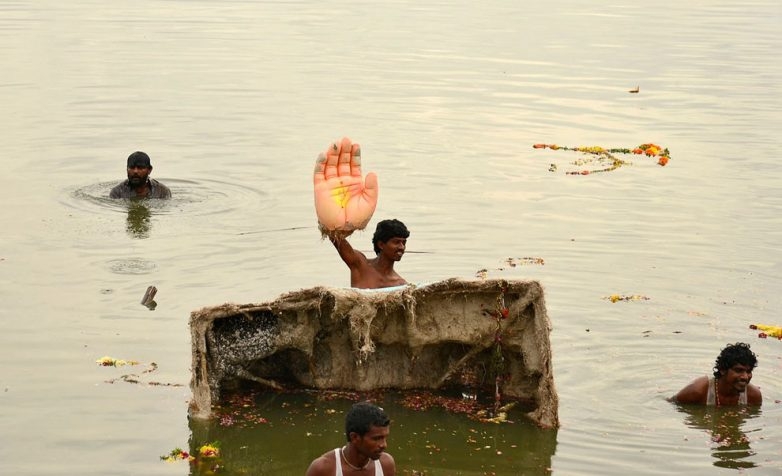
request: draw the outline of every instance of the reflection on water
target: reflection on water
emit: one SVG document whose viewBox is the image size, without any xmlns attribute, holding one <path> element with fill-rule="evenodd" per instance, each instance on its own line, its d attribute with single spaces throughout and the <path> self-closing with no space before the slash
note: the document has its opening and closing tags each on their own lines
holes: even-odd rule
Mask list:
<svg viewBox="0 0 782 476">
<path fill-rule="evenodd" d="M 220 444 L 220 461 L 198 458 L 191 467 L 191 475 L 207 475 L 217 464 L 225 474 L 303 474 L 312 459 L 345 443 L 344 416 L 353 402 L 343 398 L 325 399 L 314 394 L 288 394 L 265 393 L 233 402 L 232 406 L 218 409 L 216 418 L 209 421 L 190 420 L 189 452 L 197 456 L 200 446 L 216 442 Z M 502 474 L 549 475 L 557 443 L 557 430 L 542 430 L 525 420 L 520 412 L 513 416 L 516 422 L 502 424 L 482 423 L 438 409 L 421 412 L 408 409 L 399 405 L 399 394 L 387 394 L 374 401 L 382 406 L 392 419 L 388 451 L 396 460 L 398 474 L 418 474 L 425 475 L 448 474 L 471 475 Z"/>
<path fill-rule="evenodd" d="M 685 415 L 685 423 L 688 427 L 703 430 L 709 434 L 712 442 L 712 455 L 715 459 L 714 466 L 733 469 L 756 467 L 756 463 L 747 459 L 755 455 L 750 445 L 751 439 L 747 434 L 757 432 L 761 429 L 745 430 L 746 422 L 761 415 L 760 407 L 723 407 L 717 408 L 710 406 L 678 405 L 679 411 Z"/>
<path fill-rule="evenodd" d="M 147 200 L 143 199 L 128 200 L 127 232 L 132 237 L 140 239 L 148 238 L 150 229 L 150 211 L 146 204 Z"/>
</svg>

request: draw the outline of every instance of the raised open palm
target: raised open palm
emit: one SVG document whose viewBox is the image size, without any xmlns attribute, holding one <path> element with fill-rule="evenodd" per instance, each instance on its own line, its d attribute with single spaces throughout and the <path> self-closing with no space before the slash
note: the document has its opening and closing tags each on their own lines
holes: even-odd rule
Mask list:
<svg viewBox="0 0 782 476">
<path fill-rule="evenodd" d="M 327 234 L 335 232 L 344 236 L 366 227 L 372 216 L 377 204 L 379 190 L 377 176 L 373 173 L 368 173 L 365 180 L 362 176 L 360 146 L 343 137 L 343 140 L 332 143 L 327 150 L 318 156 L 313 176 L 316 214 L 322 231 Z"/>
</svg>

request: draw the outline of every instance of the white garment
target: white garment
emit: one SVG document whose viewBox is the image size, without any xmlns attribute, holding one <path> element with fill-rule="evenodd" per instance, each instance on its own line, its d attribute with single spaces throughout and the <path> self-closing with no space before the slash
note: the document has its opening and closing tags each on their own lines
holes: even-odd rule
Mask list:
<svg viewBox="0 0 782 476">
<path fill-rule="evenodd" d="M 336 476 L 343 476 L 342 467 L 341 448 L 336 448 L 334 451 L 335 456 L 336 468 Z M 375 465 L 375 476 L 384 476 L 381 464 L 379 459 L 374 461 Z"/>
<path fill-rule="evenodd" d="M 708 381 L 708 388 L 706 404 L 708 406 L 716 406 L 716 381 L 714 376 L 709 376 Z M 747 405 L 747 391 L 745 391 L 740 393 L 738 403 L 740 405 Z"/>
</svg>

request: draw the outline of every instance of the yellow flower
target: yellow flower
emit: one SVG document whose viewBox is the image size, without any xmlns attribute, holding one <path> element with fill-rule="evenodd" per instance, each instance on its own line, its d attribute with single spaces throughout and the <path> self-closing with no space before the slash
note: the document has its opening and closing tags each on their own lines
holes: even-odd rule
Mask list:
<svg viewBox="0 0 782 476">
<path fill-rule="evenodd" d="M 115 359 L 112 358 L 108 356 L 104 356 L 96 360 L 96 363 L 102 366 L 114 366 L 115 364 Z"/>
<path fill-rule="evenodd" d="M 203 457 L 219 457 L 219 448 L 211 444 L 207 444 L 202 446 L 201 446 L 199 450 L 199 454 Z"/>
</svg>

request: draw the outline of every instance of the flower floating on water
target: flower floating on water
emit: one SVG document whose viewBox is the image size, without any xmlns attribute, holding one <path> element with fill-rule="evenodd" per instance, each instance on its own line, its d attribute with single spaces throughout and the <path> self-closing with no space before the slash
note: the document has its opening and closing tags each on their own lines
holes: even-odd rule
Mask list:
<svg viewBox="0 0 782 476">
<path fill-rule="evenodd" d="M 219 447 L 217 443 L 212 443 L 210 444 L 206 444 L 200 447 L 198 451 L 200 456 L 207 458 L 212 458 L 219 457 L 220 455 Z"/>
<path fill-rule="evenodd" d="M 758 330 L 762 331 L 757 336 L 761 338 L 773 337 L 782 340 L 782 326 L 778 326 L 759 324 L 751 324 L 749 327 L 754 330 Z"/>
<path fill-rule="evenodd" d="M 182 460 L 193 461 L 195 458 L 187 452 L 179 448 L 176 448 L 166 455 L 160 456 L 160 459 L 169 462 L 174 462 L 178 460 Z"/>
<path fill-rule="evenodd" d="M 119 367 L 127 365 L 138 365 L 139 363 L 138 361 L 117 359 L 107 356 L 105 356 L 96 360 L 96 363 L 101 366 L 110 366 Z"/>
<path fill-rule="evenodd" d="M 640 295 L 623 295 L 613 294 L 609 296 L 603 298 L 609 300 L 613 303 L 620 301 L 632 301 L 645 300 L 649 300 L 650 298 Z"/>
<path fill-rule="evenodd" d="M 177 447 L 166 455 L 160 456 L 160 459 L 167 462 L 173 462 L 183 460 L 190 462 L 195 462 L 200 459 L 207 460 L 205 459 L 211 460 L 209 464 L 213 464 L 216 458 L 220 458 L 219 443 L 217 442 L 213 442 L 201 446 L 194 455 Z"/>
<path fill-rule="evenodd" d="M 575 165 L 583 165 L 595 162 L 599 164 L 600 168 L 576 170 L 566 172 L 567 175 L 589 175 L 594 173 L 611 171 L 630 163 L 615 156 L 614 154 L 627 154 L 644 155 L 651 158 L 657 158 L 657 164 L 661 166 L 667 165 L 670 159 L 670 154 L 668 149 L 652 143 L 642 144 L 632 149 L 624 148 L 614 148 L 608 149 L 598 146 L 583 146 L 573 147 L 559 146 L 555 144 L 547 144 L 540 143 L 532 145 L 534 149 L 539 149 L 564 150 L 580 152 L 586 155 L 587 157 L 574 162 Z M 556 164 L 551 164 L 548 170 L 553 172 L 557 170 Z"/>
</svg>

